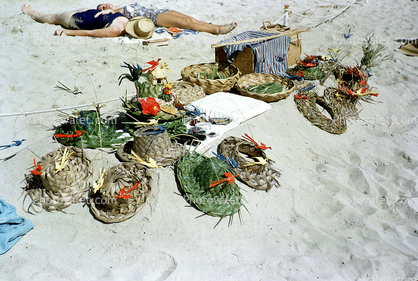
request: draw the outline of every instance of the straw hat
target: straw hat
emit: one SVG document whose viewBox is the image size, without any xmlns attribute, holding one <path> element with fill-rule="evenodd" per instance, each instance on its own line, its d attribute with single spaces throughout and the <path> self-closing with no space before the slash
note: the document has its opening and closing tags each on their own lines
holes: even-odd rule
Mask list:
<svg viewBox="0 0 418 281">
<path fill-rule="evenodd" d="M 125 162 L 110 168 L 104 175 L 102 185 L 98 187 L 98 190 L 93 190 L 89 198 L 91 212 L 99 220 L 106 223 L 115 223 L 124 221 L 132 217 L 142 209 L 151 193 L 152 179 L 149 169 L 139 164 L 131 162 Z"/>
<path fill-rule="evenodd" d="M 28 210 L 31 209 L 35 210 L 34 206 L 40 207 L 50 212 L 57 211 L 61 211 L 74 203 L 82 202 L 82 195 L 89 189 L 91 174 L 91 161 L 87 159 L 83 150 L 75 147 L 62 147 L 49 153 L 40 160 L 36 166 L 40 168 L 40 173 L 37 175 L 32 174 L 27 177 L 28 184 L 26 188 L 27 194 L 32 200 Z"/>
<path fill-rule="evenodd" d="M 145 17 L 140 16 L 130 19 L 126 24 L 125 29 L 128 34 L 133 37 L 139 39 L 146 39 L 151 38 L 155 30 L 155 26 L 153 22 L 149 19 Z"/>
<path fill-rule="evenodd" d="M 226 159 L 237 162 L 234 169 L 240 179 L 252 188 L 259 190 L 267 191 L 273 187 L 279 187 L 280 185 L 278 179 L 281 175 L 279 171 L 272 167 L 273 161 L 268 158 L 263 150 L 259 148 L 253 143 L 247 140 L 230 136 L 222 141 L 218 146 L 218 154 L 221 154 Z"/>
<path fill-rule="evenodd" d="M 145 126 L 138 129 L 134 132 L 134 142 L 128 142 L 117 150 L 117 155 L 121 161 L 132 161 L 132 159 L 128 156 L 133 150 L 139 157 L 149 163 L 149 158 L 155 160 L 157 165 L 162 166 L 167 166 L 174 165 L 183 153 L 183 146 L 179 144 L 174 140 L 171 139 L 168 134 L 166 129 L 162 126 Z"/>
<path fill-rule="evenodd" d="M 226 174 L 230 173 L 233 176 L 235 176 L 235 172 L 229 164 L 215 157 L 210 158 L 195 152 L 191 152 L 181 157 L 177 163 L 176 170 L 179 183 L 186 196 L 189 203 L 201 211 L 208 215 L 223 218 L 229 216 L 231 221 L 234 214 L 236 213 L 240 214 L 241 200 L 242 196 L 239 188 L 235 181 L 231 182 L 227 182 Z"/>
</svg>

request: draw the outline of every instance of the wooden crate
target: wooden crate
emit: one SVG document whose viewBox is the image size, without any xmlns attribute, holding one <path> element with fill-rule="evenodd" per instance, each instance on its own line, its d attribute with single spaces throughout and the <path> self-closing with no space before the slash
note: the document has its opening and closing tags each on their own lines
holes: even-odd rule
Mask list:
<svg viewBox="0 0 418 281">
<path fill-rule="evenodd" d="M 232 64 L 240 70 L 242 74 L 254 73 L 255 67 L 255 57 L 252 49 L 246 46 L 243 51 L 236 56 L 235 60 Z M 297 33 L 289 35 L 289 42 L 290 40 L 289 48 L 287 54 L 287 63 L 289 67 L 295 64 L 300 61 L 301 50 L 301 46 L 300 33 Z M 223 47 L 215 47 L 215 62 L 227 62 L 226 54 L 223 49 Z M 277 33 L 277 30 L 273 31 L 268 30 L 261 30 L 264 32 L 273 33 Z"/>
</svg>

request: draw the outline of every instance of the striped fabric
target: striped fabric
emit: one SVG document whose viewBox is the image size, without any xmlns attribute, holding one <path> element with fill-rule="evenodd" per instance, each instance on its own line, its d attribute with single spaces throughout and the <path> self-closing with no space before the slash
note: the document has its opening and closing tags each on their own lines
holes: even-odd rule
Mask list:
<svg viewBox="0 0 418 281">
<path fill-rule="evenodd" d="M 286 35 L 266 41 L 261 41 L 250 43 L 240 44 L 236 44 L 223 47 L 229 62 L 232 63 L 238 54 L 243 51 L 245 47 L 249 47 L 253 50 L 255 58 L 255 73 L 267 73 L 279 75 L 284 75 L 287 69 L 287 53 L 289 46 L 289 37 Z M 246 31 L 234 37 L 222 41 L 219 43 L 225 43 L 256 38 L 274 35 L 276 33 L 267 33 L 255 31 Z"/>
</svg>

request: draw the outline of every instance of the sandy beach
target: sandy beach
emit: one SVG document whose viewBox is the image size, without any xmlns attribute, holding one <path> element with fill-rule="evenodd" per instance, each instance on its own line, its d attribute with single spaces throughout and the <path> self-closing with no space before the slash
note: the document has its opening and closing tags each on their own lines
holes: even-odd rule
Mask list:
<svg viewBox="0 0 418 281">
<path fill-rule="evenodd" d="M 380 280 L 418 280 L 418 122 L 417 82 L 418 58 L 407 56 L 396 50 L 403 44 L 394 40 L 418 38 L 416 20 L 418 6 L 416 1 L 338 1 L 210 0 L 198 3 L 191 0 L 140 2 L 145 6 L 176 10 L 207 22 L 227 24 L 235 20 L 239 26 L 229 34 L 217 36 L 205 33 L 184 35 L 169 41 L 168 46 L 142 45 L 140 40 L 127 37 L 101 38 L 53 36 L 56 26 L 38 23 L 20 11 L 25 3 L 42 12 L 51 13 L 87 7 L 96 7 L 99 2 L 74 0 L 69 2 L 36 0 L 27 3 L 5 0 L 0 3 L 1 64 L 0 73 L 0 145 L 12 144 L 14 140 L 25 140 L 22 145 L 0 150 L 1 198 L 17 208 L 17 214 L 32 221 L 34 227 L 0 258 L 0 280 Z M 26 212 L 29 202 L 24 193 L 25 177 L 33 167 L 33 157 L 37 160 L 60 146 L 52 138 L 55 128 L 72 109 L 94 109 L 93 102 L 102 105 L 101 116 L 114 116 L 123 111 L 119 97 L 136 93 L 133 83 L 124 82 L 118 85 L 118 77 L 127 70 L 120 66 L 125 62 L 133 62 L 145 67 L 148 61 L 159 58 L 169 64 L 168 81 L 181 79 L 181 70 L 191 64 L 214 62 L 215 55 L 211 45 L 245 31 L 260 29 L 264 20 L 274 22 L 282 16 L 284 4 L 290 5 L 289 25 L 293 28 L 311 28 L 302 34 L 302 55 L 328 55 L 329 49 L 348 48 L 352 51 L 343 64 L 353 66 L 360 62 L 364 38 L 373 34 L 376 41 L 384 45 L 389 59 L 372 69 L 369 83 L 379 94 L 372 103 L 361 103 L 359 119 L 349 121 L 346 133 L 333 135 L 311 125 L 297 109 L 292 95 L 281 101 L 270 103 L 271 109 L 242 123 L 211 144 L 210 154 L 224 137 L 251 134 L 273 149 L 265 151 L 281 174 L 280 186 L 267 192 L 257 191 L 239 182 L 245 200 L 241 223 L 237 216 L 229 226 L 227 218 L 214 227 L 219 220 L 190 207 L 180 194 L 173 167 L 152 170 L 154 181 L 151 194 L 144 208 L 132 218 L 120 223 L 104 224 L 93 217 L 86 204 L 74 204 L 62 212 L 31 214 Z M 98 168 L 108 168 L 119 163 L 115 155 L 108 150 L 86 149 L 87 156 L 93 160 L 95 181 Z M 71 89 L 76 87 L 83 93 L 75 94 L 56 89 L 60 81 Z M 353 35 L 347 39 L 343 37 L 350 28 Z M 344 12 L 330 20 L 350 4 Z M 117 5 L 129 4 L 124 2 L 113 2 Z"/>
</svg>

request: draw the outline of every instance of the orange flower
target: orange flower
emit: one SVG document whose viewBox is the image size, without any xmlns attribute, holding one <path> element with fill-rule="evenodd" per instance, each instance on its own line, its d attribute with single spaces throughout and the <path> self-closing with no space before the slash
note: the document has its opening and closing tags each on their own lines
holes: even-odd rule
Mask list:
<svg viewBox="0 0 418 281">
<path fill-rule="evenodd" d="M 145 115 L 158 115 L 156 114 L 160 111 L 160 107 L 155 98 L 151 97 L 150 97 L 149 98 L 140 100 L 142 109 L 142 113 Z"/>
</svg>

